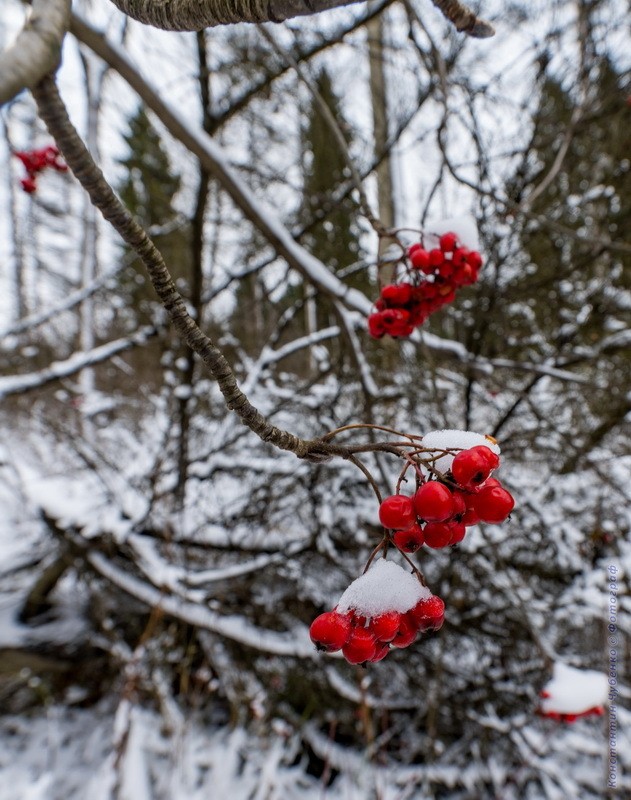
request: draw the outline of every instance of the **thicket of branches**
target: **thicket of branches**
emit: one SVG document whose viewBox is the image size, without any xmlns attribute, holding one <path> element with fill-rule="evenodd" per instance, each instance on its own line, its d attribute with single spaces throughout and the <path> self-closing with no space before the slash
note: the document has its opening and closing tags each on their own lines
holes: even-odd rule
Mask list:
<svg viewBox="0 0 631 800">
<path fill-rule="evenodd" d="M 605 668 L 605 569 L 629 559 L 629 331 L 631 236 L 629 67 L 617 36 L 627 11 L 616 0 L 494 5 L 490 14 L 499 36 L 471 44 L 493 29 L 459 3 L 384 2 L 276 24 L 226 26 L 246 12 L 204 3 L 119 3 L 118 8 L 147 24 L 192 32 L 160 34 L 100 6 L 33 2 L 31 22 L 0 58 L 4 175 L 1 199 L 6 246 L 1 359 L 3 500 L 8 522 L 30 545 L 9 560 L 3 578 L 17 618 L 33 637 L 1 649 L 0 696 L 13 712 L 67 699 L 80 686 L 82 705 L 114 698 L 172 714 L 172 702 L 215 726 L 244 725 L 265 741 L 273 719 L 287 725 L 304 771 L 334 789 L 338 774 L 359 774 L 366 759 L 408 797 L 602 797 L 601 722 L 583 721 L 585 736 L 555 729 L 534 716 L 539 691 L 556 659 L 587 668 Z M 366 672 L 315 653 L 306 633 L 312 617 L 333 605 L 381 537 L 371 479 L 384 495 L 393 491 L 399 461 L 375 426 L 328 438 L 327 432 L 359 422 L 419 434 L 442 427 L 478 430 L 501 441 L 504 480 L 518 501 L 508 526 L 476 528 L 457 549 L 420 554 L 424 577 L 449 608 L 445 628 Z M 378 293 L 377 268 L 395 242 L 410 243 L 437 218 L 474 216 L 485 260 L 481 278 L 407 341 L 369 339 L 365 320 Z M 52 135 L 71 171 L 43 175 L 33 196 L 21 192 L 15 152 L 48 143 Z M 320 3 L 248 6 L 256 23 L 313 13 Z M 628 622 L 620 615 L 621 659 L 629 659 Z M 69 636 L 59 625 L 75 615 L 82 619 Z M 124 764 L 127 739 L 119 735 L 117 765 Z"/>
</svg>

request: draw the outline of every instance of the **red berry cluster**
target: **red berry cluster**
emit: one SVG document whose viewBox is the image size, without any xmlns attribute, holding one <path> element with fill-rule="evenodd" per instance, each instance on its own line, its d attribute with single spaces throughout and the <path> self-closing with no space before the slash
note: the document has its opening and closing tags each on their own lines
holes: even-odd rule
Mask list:
<svg viewBox="0 0 631 800">
<path fill-rule="evenodd" d="M 330 653 L 341 650 L 346 661 L 351 664 L 361 664 L 383 660 L 388 654 L 391 647 L 402 649 L 407 647 L 415 641 L 419 632 L 438 630 L 444 622 L 444 602 L 438 597 L 433 595 L 418 601 L 414 607 L 403 613 L 394 610 L 369 618 L 352 609 L 343 614 L 335 610 L 323 613 L 314 620 L 310 627 L 310 637 L 318 650 Z"/>
<path fill-rule="evenodd" d="M 604 708 L 602 705 L 598 705 L 581 712 L 575 713 L 562 713 L 555 711 L 545 711 L 541 708 L 537 710 L 538 715 L 544 717 L 557 721 L 567 723 L 572 723 L 580 718 L 592 716 L 602 716 L 604 713 Z M 550 697 L 550 693 L 545 691 L 540 692 L 540 697 L 545 699 Z"/>
<path fill-rule="evenodd" d="M 22 189 L 27 193 L 32 194 L 37 190 L 36 178 L 39 173 L 47 168 L 52 168 L 60 172 L 65 172 L 68 168 L 61 158 L 59 151 L 56 146 L 50 145 L 43 148 L 27 151 L 17 151 L 13 154 L 21 161 L 25 168 L 27 176 L 21 180 Z"/>
<path fill-rule="evenodd" d="M 384 527 L 393 531 L 392 540 L 396 547 L 403 552 L 415 552 L 424 544 L 431 548 L 441 548 L 459 543 L 465 536 L 466 528 L 480 522 L 497 524 L 506 520 L 514 506 L 514 498 L 496 479 L 489 476 L 499 465 L 499 456 L 486 446 L 479 445 L 459 452 L 454 458 L 450 470 L 443 479 L 429 480 L 421 484 L 413 497 L 397 494 L 387 498 L 380 504 L 379 517 Z"/>
<path fill-rule="evenodd" d="M 453 302 L 457 288 L 475 283 L 482 265 L 482 258 L 479 252 L 463 246 L 454 232 L 447 232 L 439 238 L 439 247 L 428 251 L 419 243 L 412 245 L 402 260 L 406 280 L 389 284 L 383 287 L 379 298 L 375 303 L 376 312 L 368 316 L 369 334 L 374 338 L 381 338 L 386 334 L 395 337 L 407 337 L 418 327 L 422 325 L 431 314 L 446 304 Z"/>
</svg>

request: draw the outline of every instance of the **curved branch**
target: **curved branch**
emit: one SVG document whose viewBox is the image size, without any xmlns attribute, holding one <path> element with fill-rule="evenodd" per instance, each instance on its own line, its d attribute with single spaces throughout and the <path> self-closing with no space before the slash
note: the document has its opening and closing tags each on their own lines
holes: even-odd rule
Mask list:
<svg viewBox="0 0 631 800">
<path fill-rule="evenodd" d="M 480 19 L 472 10 L 458 0 L 431 0 L 434 4 L 441 12 L 456 28 L 459 32 L 463 32 L 475 38 L 488 38 L 494 36 L 495 31 L 492 25 L 484 20 Z"/>
<path fill-rule="evenodd" d="M 34 0 L 32 10 L 23 29 L 12 46 L 0 55 L 0 106 L 10 101 L 23 89 L 35 86 L 43 77 L 56 69 L 60 61 L 61 45 L 70 21 L 71 0 Z"/>
<path fill-rule="evenodd" d="M 166 30 L 178 31 L 194 31 L 226 24 L 244 22 L 258 23 L 266 21 L 278 22 L 300 16 L 305 16 L 358 2 L 360 0 L 111 0 L 123 13 L 145 24 Z"/>
<path fill-rule="evenodd" d="M 146 107 L 152 111 L 165 126 L 171 135 L 182 143 L 218 181 L 244 215 L 288 263 L 319 291 L 366 315 L 371 312 L 372 302 L 361 292 L 343 283 L 318 260 L 297 243 L 286 228 L 255 198 L 253 194 L 226 162 L 226 158 L 214 141 L 205 131 L 199 131 L 191 127 L 184 116 L 167 104 L 156 90 L 151 87 L 133 66 L 123 52 L 107 41 L 77 16 L 73 15 L 71 25 L 72 33 L 108 63 L 142 99 Z"/>
<path fill-rule="evenodd" d="M 110 0 L 125 14 L 145 24 L 167 30 L 194 31 L 225 24 L 244 22 L 256 23 L 265 22 L 277 22 L 301 16 L 306 16 L 359 2 L 359 0 Z M 489 23 L 481 19 L 465 5 L 456 0 L 431 0 L 434 4 L 449 21 L 453 23 L 457 30 L 477 38 L 493 37 L 495 31 Z"/>
<path fill-rule="evenodd" d="M 228 408 L 236 412 L 243 424 L 265 441 L 308 460 L 319 461 L 327 459 L 334 455 L 348 457 L 348 449 L 316 441 L 304 440 L 271 424 L 249 401 L 238 385 L 232 369 L 222 353 L 200 329 L 187 311 L 186 306 L 174 283 L 161 255 L 146 232 L 121 203 L 93 159 L 70 120 L 53 78 L 48 75 L 32 90 L 40 115 L 57 144 L 68 165 L 103 216 L 143 261 L 153 285 L 176 330 L 189 347 L 198 354 L 217 382 Z"/>
</svg>

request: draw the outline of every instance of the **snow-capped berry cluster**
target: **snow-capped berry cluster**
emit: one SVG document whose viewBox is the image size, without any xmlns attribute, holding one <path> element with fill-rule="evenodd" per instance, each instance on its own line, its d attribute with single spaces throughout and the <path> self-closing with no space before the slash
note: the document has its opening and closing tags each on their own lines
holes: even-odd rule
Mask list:
<svg viewBox="0 0 631 800">
<path fill-rule="evenodd" d="M 318 616 L 310 626 L 310 638 L 319 650 L 331 653 L 341 650 L 346 661 L 352 664 L 382 661 L 392 648 L 405 648 L 414 642 L 420 632 L 438 630 L 444 622 L 444 603 L 424 586 L 417 577 L 390 561 L 378 559 L 364 575 L 354 581 L 346 590 L 335 608 Z"/>
<path fill-rule="evenodd" d="M 368 316 L 368 329 L 372 338 L 380 338 L 387 334 L 394 337 L 407 337 L 435 311 L 454 300 L 458 288 L 476 283 L 483 262 L 479 251 L 464 247 L 455 232 L 446 232 L 438 239 L 439 247 L 426 250 L 420 242 L 413 245 L 407 250 L 407 257 L 402 260 L 404 280 L 383 286 L 380 297 L 375 303 L 376 312 Z"/>
<path fill-rule="evenodd" d="M 553 667 L 553 676 L 540 693 L 541 703 L 538 710 L 539 715 L 559 722 L 572 723 L 581 718 L 592 716 L 602 716 L 608 698 L 609 688 L 607 675 L 599 671 L 578 669 L 557 661 Z"/>
<path fill-rule="evenodd" d="M 364 664 L 382 660 L 392 648 L 403 648 L 412 644 L 421 631 L 437 630 L 443 625 L 445 608 L 443 601 L 428 589 L 422 574 L 407 555 L 425 544 L 433 548 L 441 548 L 461 542 L 468 526 L 481 522 L 498 523 L 506 519 L 514 507 L 513 497 L 492 474 L 500 465 L 500 449 L 494 438 L 467 431 L 449 430 L 433 431 L 422 437 L 383 429 L 405 438 L 391 443 L 405 460 L 396 487 L 397 493 L 380 502 L 379 517 L 385 529 L 381 542 L 373 550 L 366 572 L 349 586 L 333 610 L 320 614 L 310 626 L 310 637 L 320 651 L 340 652 L 350 664 Z M 416 490 L 412 498 L 399 492 L 409 470 L 414 473 Z M 393 544 L 412 571 L 406 570 L 385 559 Z M 368 425 L 339 428 L 332 435 L 357 427 L 377 427 Z M 373 560 L 381 552 L 383 558 Z"/>
<path fill-rule="evenodd" d="M 36 176 L 48 167 L 60 172 L 65 172 L 68 168 L 61 158 L 59 151 L 56 146 L 50 145 L 43 148 L 27 151 L 16 151 L 14 154 L 23 164 L 27 174 L 25 178 L 21 179 L 21 185 L 23 190 L 27 193 L 32 194 L 37 190 Z"/>
<path fill-rule="evenodd" d="M 424 544 L 431 548 L 440 548 L 459 543 L 465 537 L 466 527 L 482 522 L 497 524 L 506 520 L 514 506 L 514 499 L 498 480 L 489 476 L 500 464 L 499 455 L 486 445 L 476 445 L 455 455 L 447 471 L 439 476 L 421 483 L 413 497 L 397 494 L 387 498 L 380 504 L 379 517 L 383 527 L 393 531 L 392 540 L 396 547 L 405 552 L 415 552 Z"/>
</svg>

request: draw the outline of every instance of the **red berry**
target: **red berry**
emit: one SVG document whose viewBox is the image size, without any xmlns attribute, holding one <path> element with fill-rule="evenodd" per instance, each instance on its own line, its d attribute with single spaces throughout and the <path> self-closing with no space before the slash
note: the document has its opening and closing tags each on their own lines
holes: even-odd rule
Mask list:
<svg viewBox="0 0 631 800">
<path fill-rule="evenodd" d="M 382 312 L 378 312 L 368 316 L 368 327 L 369 335 L 374 338 L 382 338 L 386 332 Z"/>
<path fill-rule="evenodd" d="M 412 297 L 412 286 L 408 283 L 403 283 L 399 284 L 390 284 L 383 287 L 381 291 L 381 298 L 391 306 L 400 307 L 406 306 L 410 301 Z"/>
<path fill-rule="evenodd" d="M 462 515 L 461 522 L 467 527 L 472 526 L 480 522 L 480 518 L 474 508 L 468 507 L 464 514 Z"/>
<path fill-rule="evenodd" d="M 437 295 L 440 300 L 441 304 L 449 303 L 454 301 L 455 295 L 455 289 L 450 283 L 446 283 L 439 286 L 438 289 Z"/>
<path fill-rule="evenodd" d="M 391 308 L 384 311 L 380 312 L 382 316 L 385 332 L 393 336 L 400 336 L 409 335 L 408 331 L 414 330 L 409 324 L 410 315 L 407 310 L 396 308 Z"/>
<path fill-rule="evenodd" d="M 462 487 L 470 490 L 482 484 L 489 476 L 492 469 L 491 463 L 496 463 L 488 458 L 484 451 L 490 455 L 494 455 L 488 448 L 481 446 L 462 451 L 456 455 L 452 463 L 451 470 L 454 480 Z"/>
<path fill-rule="evenodd" d="M 467 503 L 465 497 L 462 492 L 456 491 L 452 493 L 453 503 L 453 512 L 452 517 L 454 521 L 458 521 L 466 511 L 467 507 Z"/>
<path fill-rule="evenodd" d="M 470 448 L 470 451 L 474 452 L 486 460 L 490 469 L 498 469 L 500 462 L 499 456 L 486 445 L 478 445 Z"/>
<path fill-rule="evenodd" d="M 425 270 L 429 268 L 430 262 L 429 254 L 426 250 L 419 246 L 416 250 L 409 255 L 410 261 L 413 268 L 425 272 Z"/>
<path fill-rule="evenodd" d="M 327 652 L 334 652 L 341 649 L 348 639 L 351 634 L 351 620 L 350 615 L 343 615 L 331 610 L 320 615 L 312 622 L 310 629 L 310 636 L 312 641 L 319 650 L 323 650 Z"/>
<path fill-rule="evenodd" d="M 432 595 L 431 597 L 420 601 L 408 612 L 408 616 L 412 619 L 424 630 L 432 628 L 437 630 L 443 625 L 445 608 L 443 600 L 440 597 Z"/>
<path fill-rule="evenodd" d="M 462 267 L 454 268 L 453 281 L 459 286 L 472 285 L 477 279 L 477 272 L 468 264 L 464 264 Z"/>
<path fill-rule="evenodd" d="M 493 485 L 489 486 L 484 485 L 480 490 L 472 499 L 472 505 L 480 520 L 487 523 L 496 524 L 503 522 L 509 515 L 514 507 L 514 500 L 511 494 L 501 486 L 497 486 Z"/>
<path fill-rule="evenodd" d="M 367 622 L 367 618 L 365 615 L 357 613 L 357 610 L 351 610 L 349 613 L 351 621 L 353 627 L 365 627 Z"/>
<path fill-rule="evenodd" d="M 396 611 L 390 611 L 373 618 L 370 623 L 369 629 L 380 642 L 388 642 L 392 641 L 398 632 L 401 618 L 401 614 Z"/>
<path fill-rule="evenodd" d="M 443 261 L 443 263 L 437 268 L 437 272 L 440 277 L 447 279 L 452 277 L 454 273 L 454 266 L 451 261 Z"/>
<path fill-rule="evenodd" d="M 423 544 L 425 540 L 423 529 L 417 524 L 414 524 L 410 527 L 403 530 L 396 530 L 392 538 L 396 547 L 403 552 L 412 553 L 416 552 Z"/>
<path fill-rule="evenodd" d="M 453 252 L 456 248 L 458 242 L 458 238 L 456 234 L 452 232 L 448 232 L 440 236 L 439 243 L 441 249 L 444 253 Z"/>
<path fill-rule="evenodd" d="M 483 260 L 479 252 L 475 250 L 473 250 L 468 253 L 466 260 L 467 264 L 471 266 L 475 271 L 479 270 L 482 266 Z"/>
<path fill-rule="evenodd" d="M 379 642 L 376 646 L 375 653 L 369 660 L 372 664 L 380 661 L 384 659 L 388 654 L 390 650 L 390 645 L 387 643 L 380 644 Z"/>
<path fill-rule="evenodd" d="M 465 264 L 463 268 L 462 268 L 460 281 L 462 285 L 471 285 L 475 283 L 478 279 L 478 271 L 472 267 L 468 264 Z"/>
<path fill-rule="evenodd" d="M 379 510 L 379 517 L 382 524 L 385 528 L 400 530 L 404 530 L 411 527 L 416 522 L 416 516 L 413 503 L 412 498 L 402 495 L 396 495 L 386 498 L 381 504 Z"/>
<path fill-rule="evenodd" d="M 447 520 L 452 516 L 454 506 L 452 492 L 444 485 L 435 481 L 430 481 L 421 486 L 417 491 L 414 497 L 414 507 L 419 517 L 427 522 L 441 522 Z"/>
<path fill-rule="evenodd" d="M 360 664 L 370 660 L 375 656 L 377 649 L 377 642 L 375 636 L 366 628 L 356 627 L 352 629 L 350 637 L 342 648 L 342 652 L 346 660 L 352 664 Z"/>
<path fill-rule="evenodd" d="M 452 532 L 447 522 L 428 522 L 424 529 L 425 542 L 427 546 L 435 549 L 439 549 L 445 547 L 450 544 L 452 536 Z"/>
<path fill-rule="evenodd" d="M 458 268 L 463 266 L 468 263 L 467 259 L 470 251 L 466 248 L 462 247 L 455 250 L 453 254 L 452 261 L 453 265 Z"/>
<path fill-rule="evenodd" d="M 432 267 L 438 267 L 443 263 L 444 259 L 444 252 L 440 249 L 436 248 L 429 251 L 429 262 Z"/>
<path fill-rule="evenodd" d="M 418 633 L 418 625 L 414 619 L 405 614 L 401 618 L 399 629 L 391 644 L 394 647 L 401 648 L 406 648 L 414 642 Z"/>
<path fill-rule="evenodd" d="M 460 521 L 451 521 L 447 523 L 449 528 L 451 532 L 451 538 L 449 544 L 452 545 L 457 544 L 463 540 L 465 536 L 466 532 L 466 528 L 464 522 Z"/>
<path fill-rule="evenodd" d="M 30 175 L 28 177 L 21 179 L 21 184 L 22 188 L 26 193 L 30 194 L 35 192 L 37 188 L 35 178 Z"/>
<path fill-rule="evenodd" d="M 415 303 L 410 309 L 410 325 L 414 325 L 416 327 L 423 324 L 427 318 L 427 313 L 421 303 Z"/>
</svg>

